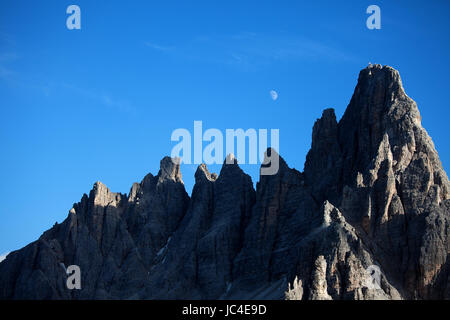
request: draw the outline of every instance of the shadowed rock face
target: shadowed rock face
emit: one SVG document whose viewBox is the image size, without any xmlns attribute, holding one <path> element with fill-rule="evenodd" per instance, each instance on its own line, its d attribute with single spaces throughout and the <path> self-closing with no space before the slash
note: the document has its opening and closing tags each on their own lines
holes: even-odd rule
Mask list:
<svg viewBox="0 0 450 320">
<path fill-rule="evenodd" d="M 225 161 L 219 176 L 211 174 L 204 163 L 198 167 L 191 199 L 185 191 L 179 165 L 167 157 L 162 160 L 159 175 L 148 174 L 141 183 L 133 185 L 128 196 L 112 192 L 100 182 L 71 209 L 66 220 L 47 231 L 36 241 L 20 250 L 10 253 L 0 265 L 0 299 L 323 299 L 450 299 L 449 227 L 450 205 L 450 185 L 432 141 L 420 123 L 420 115 L 415 102 L 405 94 L 398 72 L 388 66 L 372 65 L 361 71 L 354 94 L 342 119 L 338 122 L 332 109 L 326 109 L 313 126 L 312 141 L 303 172 L 291 169 L 280 156 L 278 174 L 261 176 L 255 192 L 251 179 L 239 167 L 236 161 Z M 82 275 L 82 290 L 66 289 L 66 268 L 70 265 L 79 265 Z M 375 270 L 379 280 L 374 284 L 368 273 Z"/>
</svg>

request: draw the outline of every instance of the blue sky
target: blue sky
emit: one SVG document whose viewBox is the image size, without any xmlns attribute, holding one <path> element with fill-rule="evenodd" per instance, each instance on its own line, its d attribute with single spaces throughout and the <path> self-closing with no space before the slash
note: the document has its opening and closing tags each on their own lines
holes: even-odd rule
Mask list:
<svg viewBox="0 0 450 320">
<path fill-rule="evenodd" d="M 391 65 L 400 71 L 407 94 L 417 102 L 422 116 L 422 123 L 432 137 L 445 169 L 450 169 L 450 145 L 448 141 L 450 52 L 449 20 L 450 2 L 444 1 L 301 1 L 37 1 L 4 0 L 0 2 L 0 145 L 1 149 L 0 166 L 0 254 L 17 249 L 36 239 L 56 222 L 64 221 L 71 206 L 99 179 L 113 191 L 127 193 L 133 182 L 141 180 L 147 172 L 157 173 L 160 159 L 169 154 L 175 143 L 170 141 L 171 132 L 179 127 L 193 130 L 193 120 L 202 120 L 204 128 L 280 129 L 280 152 L 290 166 L 302 170 L 311 141 L 311 128 L 324 108 L 333 107 L 340 119 L 350 99 L 360 70 L 370 62 Z M 366 29 L 366 7 L 376 3 L 381 9 L 381 30 Z M 81 7 L 81 30 L 68 30 L 66 9 L 71 3 Z M 192 188 L 196 165 L 182 166 L 183 177 L 188 193 Z M 258 179 L 258 165 L 244 165 L 243 169 L 251 175 L 255 183 Z M 278 100 L 272 101 L 269 90 L 278 92 Z M 219 173 L 220 165 L 213 165 L 209 170 Z"/>
</svg>

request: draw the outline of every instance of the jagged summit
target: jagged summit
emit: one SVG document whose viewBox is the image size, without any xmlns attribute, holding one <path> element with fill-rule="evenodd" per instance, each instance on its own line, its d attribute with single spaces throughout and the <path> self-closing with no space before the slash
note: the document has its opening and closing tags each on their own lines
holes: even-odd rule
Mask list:
<svg viewBox="0 0 450 320">
<path fill-rule="evenodd" d="M 183 183 L 180 168 L 180 162 L 178 158 L 173 158 L 166 156 L 160 162 L 160 170 L 158 174 L 159 179 L 162 180 L 168 179 L 176 181 Z"/>
<path fill-rule="evenodd" d="M 224 161 L 224 164 L 230 165 L 234 165 L 239 163 L 238 162 L 237 159 L 233 153 L 231 153 L 227 155 Z"/>
<path fill-rule="evenodd" d="M 403 90 L 402 82 L 400 75 L 398 71 L 392 67 L 387 65 L 383 66 L 379 64 L 372 64 L 361 70 L 359 74 L 358 83 L 362 83 L 365 81 L 377 82 L 378 81 L 385 81 L 385 83 L 388 83 L 388 86 L 394 86 L 399 89 Z"/>
<path fill-rule="evenodd" d="M 0 265 L 0 299 L 284 299 L 450 299 L 450 205 L 449 182 L 430 137 L 421 125 L 417 104 L 405 94 L 399 73 L 389 66 L 371 65 L 361 71 L 353 96 L 342 118 L 338 122 L 333 109 L 325 109 L 313 126 L 311 148 L 307 155 L 303 172 L 292 169 L 279 156 L 279 170 L 274 175 L 261 175 L 255 192 L 251 179 L 239 166 L 234 156 L 226 157 L 219 176 L 210 173 L 204 163 L 197 168 L 192 196 L 187 195 L 182 181 L 179 164 L 168 157 L 163 158 L 157 175 L 148 174 L 140 183 L 134 183 L 128 196 L 112 192 L 100 182 L 71 209 L 66 220 L 45 232 L 39 239 L 20 250 L 10 253 Z M 62 266 L 79 265 L 82 272 L 82 290 L 71 291 L 65 287 L 66 273 Z M 278 153 L 269 147 L 262 169 L 269 165 L 269 157 Z M 379 276 L 375 286 L 370 274 L 375 270 Z"/>
<path fill-rule="evenodd" d="M 206 164 L 203 163 L 199 165 L 196 171 L 195 176 L 196 182 L 197 182 L 203 178 L 205 178 L 210 181 L 215 181 L 217 178 L 217 174 L 215 173 L 210 173 L 206 165 Z"/>
<path fill-rule="evenodd" d="M 238 163 L 238 161 L 234 154 L 230 153 L 226 157 L 221 168 L 218 179 L 229 179 L 226 177 L 231 176 L 237 176 L 246 175 L 241 168 Z"/>
</svg>

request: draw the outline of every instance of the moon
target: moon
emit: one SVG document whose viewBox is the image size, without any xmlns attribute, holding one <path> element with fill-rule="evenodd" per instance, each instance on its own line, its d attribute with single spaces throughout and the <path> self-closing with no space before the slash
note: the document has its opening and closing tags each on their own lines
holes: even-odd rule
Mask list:
<svg viewBox="0 0 450 320">
<path fill-rule="evenodd" d="M 274 101 L 277 100 L 278 96 L 278 93 L 274 90 L 270 90 L 270 95 L 273 101 L 274 99 Z"/>
</svg>

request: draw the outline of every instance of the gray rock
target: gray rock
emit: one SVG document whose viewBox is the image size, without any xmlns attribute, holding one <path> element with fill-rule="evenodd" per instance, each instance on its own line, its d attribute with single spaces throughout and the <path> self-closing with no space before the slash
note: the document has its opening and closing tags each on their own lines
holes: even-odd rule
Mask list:
<svg viewBox="0 0 450 320">
<path fill-rule="evenodd" d="M 339 299 L 450 299 L 449 224 L 450 208 L 449 183 L 431 139 L 421 125 L 420 114 L 414 101 L 405 94 L 398 71 L 386 66 L 371 65 L 361 71 L 355 91 L 342 119 L 338 122 L 332 109 L 326 109 L 314 125 L 311 146 L 302 172 L 293 169 L 280 157 L 278 173 L 271 175 L 262 175 L 255 191 L 250 177 L 241 170 L 233 156 L 228 156 L 218 176 L 210 173 L 204 163 L 198 167 L 191 199 L 186 193 L 178 164 L 168 157 L 162 159 L 159 173 L 155 176 L 149 174 L 139 183 L 134 183 L 128 195 L 112 192 L 100 182 L 71 209 L 66 220 L 47 231 L 36 241 L 21 249 L 11 253 L 0 264 L 0 299 Z M 79 265 L 82 273 L 82 290 L 67 290 L 65 268 L 70 265 Z M 270 156 L 276 150 L 268 149 Z"/>
</svg>

